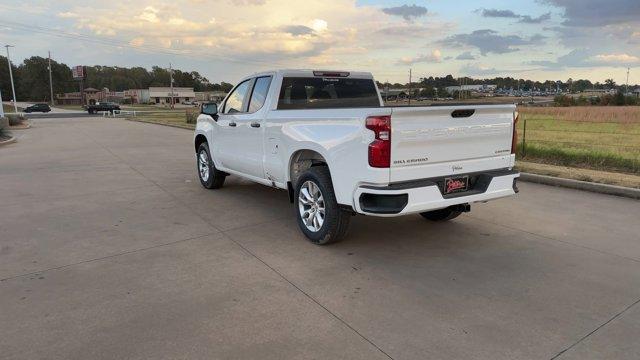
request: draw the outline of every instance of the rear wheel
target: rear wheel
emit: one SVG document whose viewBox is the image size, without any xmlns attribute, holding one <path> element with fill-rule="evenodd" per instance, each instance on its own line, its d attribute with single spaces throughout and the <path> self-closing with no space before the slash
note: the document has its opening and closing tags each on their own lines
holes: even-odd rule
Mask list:
<svg viewBox="0 0 640 360">
<path fill-rule="evenodd" d="M 208 189 L 217 189 L 222 187 L 226 177 L 226 173 L 218 170 L 215 166 L 210 155 L 208 144 L 204 141 L 199 147 L 197 158 L 197 166 L 199 178 L 202 186 Z"/>
<path fill-rule="evenodd" d="M 432 211 L 423 212 L 419 214 L 426 219 L 433 221 L 446 221 L 451 220 L 459 216 L 462 212 L 449 207 L 449 208 L 440 209 Z"/>
<path fill-rule="evenodd" d="M 318 245 L 323 245 L 339 241 L 343 238 L 347 231 L 350 221 L 351 213 L 340 208 L 337 203 L 333 189 L 329 169 L 325 166 L 317 166 L 310 168 L 301 175 L 296 183 L 294 201 L 297 221 L 300 229 L 311 242 Z"/>
</svg>

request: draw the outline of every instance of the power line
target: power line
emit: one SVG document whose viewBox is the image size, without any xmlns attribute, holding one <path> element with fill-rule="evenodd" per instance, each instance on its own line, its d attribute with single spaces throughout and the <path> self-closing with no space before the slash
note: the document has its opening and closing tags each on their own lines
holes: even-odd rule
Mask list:
<svg viewBox="0 0 640 360">
<path fill-rule="evenodd" d="M 56 29 L 33 25 L 29 25 L 11 21 L 4 19 L 0 19 L 0 24 L 11 27 L 14 27 L 26 32 L 37 33 L 64 38 L 93 43 L 119 48 L 127 48 L 143 52 L 185 57 L 194 60 L 202 60 L 203 58 L 212 60 L 225 61 L 235 63 L 287 66 L 276 61 L 268 61 L 244 59 L 198 52 L 187 50 L 170 49 L 147 45 L 133 45 L 122 41 L 95 37 L 88 35 L 68 32 Z"/>
</svg>

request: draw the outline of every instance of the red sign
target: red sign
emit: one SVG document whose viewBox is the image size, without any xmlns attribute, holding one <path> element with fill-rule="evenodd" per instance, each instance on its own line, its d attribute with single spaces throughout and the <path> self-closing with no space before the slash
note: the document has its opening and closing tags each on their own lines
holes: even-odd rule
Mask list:
<svg viewBox="0 0 640 360">
<path fill-rule="evenodd" d="M 73 78 L 77 80 L 86 78 L 85 77 L 84 68 L 84 66 L 75 66 L 72 68 L 72 72 Z"/>
</svg>

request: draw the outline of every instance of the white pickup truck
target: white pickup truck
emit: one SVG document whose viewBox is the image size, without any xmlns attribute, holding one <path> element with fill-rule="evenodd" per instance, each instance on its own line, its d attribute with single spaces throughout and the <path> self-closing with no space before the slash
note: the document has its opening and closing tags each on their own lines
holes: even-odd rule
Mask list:
<svg viewBox="0 0 640 360">
<path fill-rule="evenodd" d="M 432 221 L 449 220 L 470 209 L 470 203 L 488 201 L 517 193 L 516 180 L 520 174 L 514 170 L 517 113 L 514 105 L 475 105 L 404 107 L 385 107 L 372 74 L 363 72 L 296 70 L 279 70 L 255 74 L 242 79 L 219 105 L 212 103 L 203 104 L 197 120 L 194 141 L 199 178 L 204 188 L 219 189 L 229 174 L 237 175 L 265 185 L 287 190 L 301 230 L 313 243 L 322 245 L 337 241 L 345 235 L 352 215 L 391 216 L 418 214 Z"/>
</svg>

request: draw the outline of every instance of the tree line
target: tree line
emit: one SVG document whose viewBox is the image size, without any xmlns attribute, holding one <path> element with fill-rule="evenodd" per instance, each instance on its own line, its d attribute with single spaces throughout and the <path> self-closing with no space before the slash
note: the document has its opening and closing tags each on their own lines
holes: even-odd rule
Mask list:
<svg viewBox="0 0 640 360">
<path fill-rule="evenodd" d="M 121 91 L 129 89 L 144 89 L 155 86 L 170 86 L 170 74 L 168 69 L 155 66 L 150 70 L 143 67 L 134 67 L 100 66 L 85 66 L 86 77 L 83 86 L 99 89 L 107 88 L 112 91 Z M 16 66 L 13 62 L 12 68 L 17 100 L 22 101 L 50 101 L 50 91 L 48 65 L 48 58 L 32 56 Z M 173 70 L 174 86 L 179 87 L 193 87 L 195 91 L 230 91 L 233 85 L 225 82 L 213 83 L 196 71 L 189 71 Z M 72 76 L 72 70 L 68 65 L 52 60 L 51 64 L 54 94 L 79 91 L 79 84 Z M 6 57 L 0 56 L 0 89 L 4 102 L 12 98 L 9 70 Z"/>
<path fill-rule="evenodd" d="M 552 80 L 538 81 L 508 77 L 499 77 L 479 79 L 468 77 L 455 78 L 450 74 L 443 77 L 432 77 L 434 76 L 420 78 L 419 81 L 410 83 L 378 83 L 379 89 L 392 88 L 422 88 L 420 96 L 432 96 L 438 91 L 442 92 L 447 86 L 472 85 L 492 84 L 502 89 L 511 89 L 524 91 L 543 90 L 555 90 L 559 89 L 564 92 L 581 92 L 594 89 L 603 89 L 624 90 L 625 85 L 619 85 L 612 79 L 608 79 L 603 82 L 592 82 L 586 79 L 581 79 L 575 80 L 570 78 L 565 81 L 556 81 Z M 636 85 L 630 85 L 629 90 L 638 86 Z"/>
</svg>

